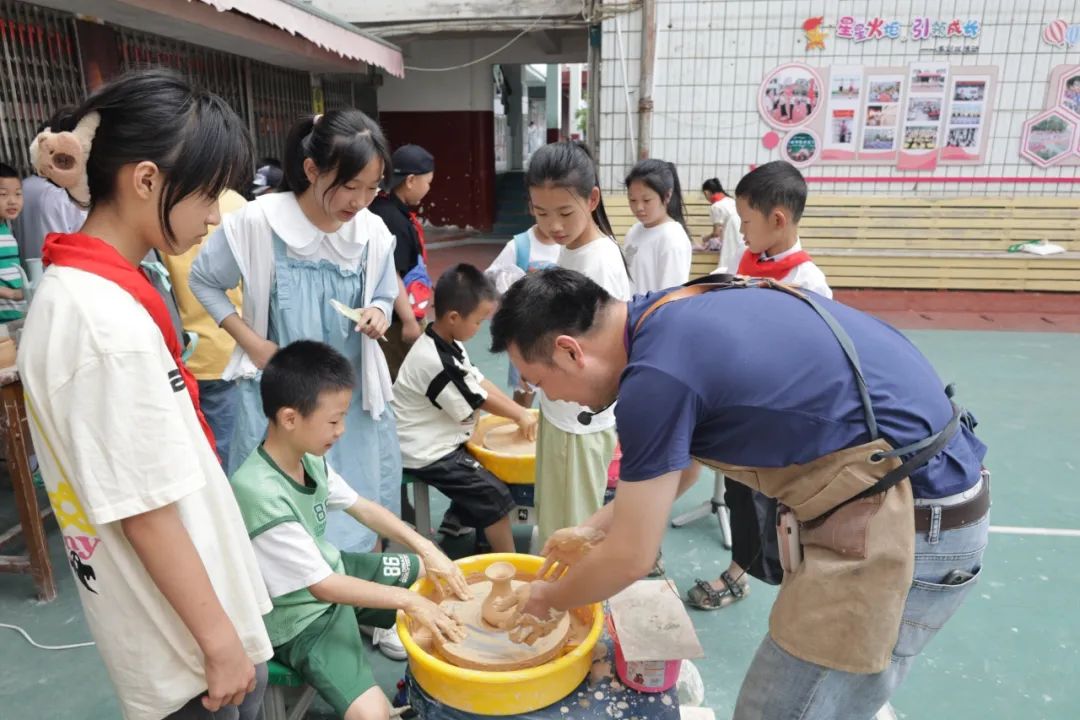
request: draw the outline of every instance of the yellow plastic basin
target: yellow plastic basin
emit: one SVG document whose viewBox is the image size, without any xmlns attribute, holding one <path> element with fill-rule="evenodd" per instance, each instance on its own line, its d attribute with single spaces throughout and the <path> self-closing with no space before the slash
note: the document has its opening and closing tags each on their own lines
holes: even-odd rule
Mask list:
<svg viewBox="0 0 1080 720">
<path fill-rule="evenodd" d="M 467 450 L 490 472 L 506 484 L 526 484 L 530 485 L 535 483 L 535 456 L 510 455 L 490 450 L 483 446 L 484 435 L 493 428 L 514 423 L 510 419 L 488 414 L 479 419 L 473 435 L 466 443 Z M 533 414 L 538 414 L 538 410 L 530 410 Z"/>
<path fill-rule="evenodd" d="M 407 621 L 403 613 L 398 613 L 397 628 L 408 655 L 410 670 L 417 683 L 432 697 L 456 709 L 476 714 L 510 716 L 543 708 L 565 698 L 581 683 L 590 670 L 593 650 L 603 630 L 603 610 L 598 602 L 589 608 L 592 620 L 590 630 L 582 644 L 556 659 L 538 667 L 515 671 L 493 672 L 458 668 L 428 653 L 418 646 L 410 634 Z M 542 557 L 510 553 L 474 556 L 456 561 L 466 576 L 483 572 L 492 562 L 509 561 L 521 572 L 534 574 L 542 565 Z M 412 590 L 429 597 L 435 588 L 427 577 L 412 585 Z"/>
</svg>

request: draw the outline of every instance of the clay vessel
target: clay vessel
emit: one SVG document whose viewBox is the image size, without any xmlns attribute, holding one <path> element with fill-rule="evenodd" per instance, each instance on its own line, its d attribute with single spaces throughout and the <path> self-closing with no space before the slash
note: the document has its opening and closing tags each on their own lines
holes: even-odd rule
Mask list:
<svg viewBox="0 0 1080 720">
<path fill-rule="evenodd" d="M 517 570 L 514 565 L 508 562 L 501 561 L 492 564 L 486 568 L 484 575 L 491 583 L 491 590 L 488 596 L 484 600 L 481 607 L 481 617 L 485 623 L 496 629 L 504 629 L 511 619 L 516 609 L 511 605 L 508 609 L 500 611 L 494 607 L 494 601 L 502 599 L 511 600 L 514 594 L 512 582 Z"/>
</svg>

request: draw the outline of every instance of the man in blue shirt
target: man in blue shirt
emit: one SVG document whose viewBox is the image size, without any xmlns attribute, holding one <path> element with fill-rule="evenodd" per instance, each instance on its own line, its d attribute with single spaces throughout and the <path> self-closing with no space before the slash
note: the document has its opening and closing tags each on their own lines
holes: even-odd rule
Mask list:
<svg viewBox="0 0 1080 720">
<path fill-rule="evenodd" d="M 553 268 L 522 279 L 506 293 L 492 323 L 493 351 L 507 351 L 523 377 L 553 398 L 578 402 L 598 410 L 614 403 L 623 458 L 617 498 L 580 527 L 560 531 L 544 549 L 550 563 L 562 566 L 545 581 L 532 582 L 529 600 L 518 609 L 523 637 L 543 632 L 535 618 L 608 598 L 647 573 L 661 541 L 674 500 L 691 483 L 687 470 L 693 457 L 780 501 L 788 516 L 784 535 L 785 579 L 770 619 L 770 629 L 744 681 L 735 712 L 736 719 L 788 717 L 801 708 L 803 718 L 871 718 L 902 682 L 914 657 L 957 608 L 976 580 L 988 531 L 989 477 L 981 467 L 986 448 L 972 433 L 973 422 L 953 404 L 928 360 L 898 331 L 868 315 L 817 296 L 757 285 L 712 290 L 706 286 L 653 293 L 620 303 L 582 275 Z"/>
</svg>

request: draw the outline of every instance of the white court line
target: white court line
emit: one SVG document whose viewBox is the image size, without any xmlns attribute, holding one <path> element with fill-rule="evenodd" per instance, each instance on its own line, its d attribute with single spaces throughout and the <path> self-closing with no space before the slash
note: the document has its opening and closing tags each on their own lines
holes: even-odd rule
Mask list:
<svg viewBox="0 0 1080 720">
<path fill-rule="evenodd" d="M 1026 527 L 1002 526 L 990 526 L 990 533 L 1021 535 L 1055 536 L 1064 537 L 1080 537 L 1080 529 L 1069 529 Z"/>
</svg>

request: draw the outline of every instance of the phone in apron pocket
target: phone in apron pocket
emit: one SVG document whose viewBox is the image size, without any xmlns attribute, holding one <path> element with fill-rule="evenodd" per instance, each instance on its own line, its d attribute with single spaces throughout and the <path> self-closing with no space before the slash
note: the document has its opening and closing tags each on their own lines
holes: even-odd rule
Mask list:
<svg viewBox="0 0 1080 720">
<path fill-rule="evenodd" d="M 800 524 L 791 510 L 781 505 L 778 510 L 776 525 L 780 559 L 781 565 L 785 573 L 793 572 L 801 566 L 802 560 L 802 547 L 800 533 Z"/>
</svg>

